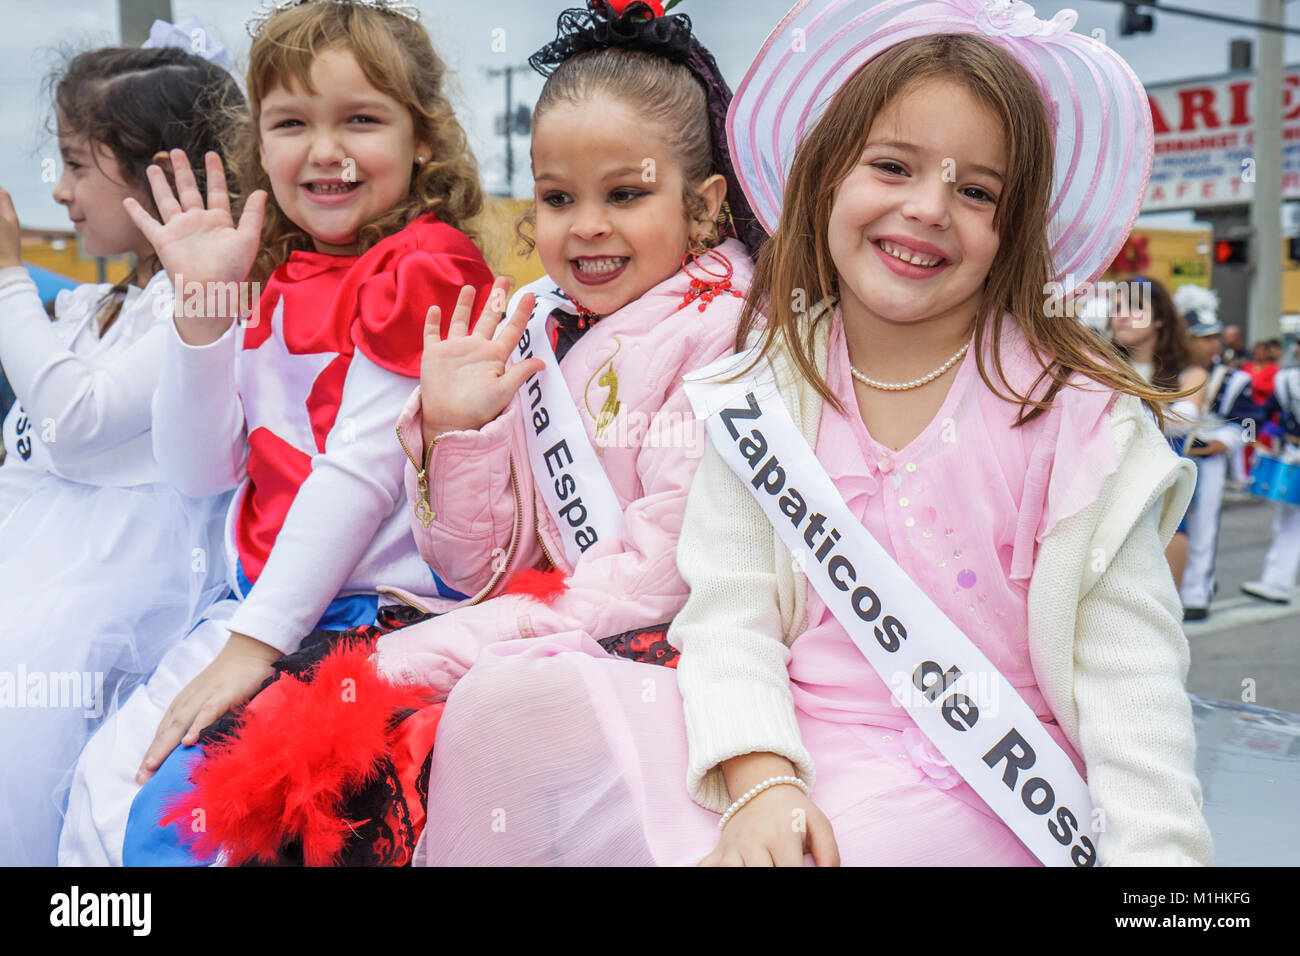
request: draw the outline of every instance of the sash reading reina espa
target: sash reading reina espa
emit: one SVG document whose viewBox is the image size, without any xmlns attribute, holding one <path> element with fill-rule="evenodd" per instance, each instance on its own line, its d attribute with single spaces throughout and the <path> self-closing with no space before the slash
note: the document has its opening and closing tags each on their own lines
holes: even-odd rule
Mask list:
<svg viewBox="0 0 1300 956">
<path fill-rule="evenodd" d="M 561 531 L 568 534 L 580 553 L 584 552 L 598 541 L 600 536 L 595 527 L 588 523 L 588 511 L 579 492 L 578 477 L 583 469 L 573 468 L 574 456 L 565 437 L 540 452 L 548 476 L 554 481 L 554 497 L 563 505 L 553 512 Z M 546 406 L 539 372 L 525 382 L 524 393 L 534 438 L 539 439 L 551 424 L 551 415 Z M 524 359 L 535 357 L 530 342 L 534 330 L 530 328 L 525 330 L 517 347 L 520 357 Z M 540 479 L 540 471 L 534 468 L 535 475 Z M 562 378 L 558 385 L 564 386 Z"/>
</svg>

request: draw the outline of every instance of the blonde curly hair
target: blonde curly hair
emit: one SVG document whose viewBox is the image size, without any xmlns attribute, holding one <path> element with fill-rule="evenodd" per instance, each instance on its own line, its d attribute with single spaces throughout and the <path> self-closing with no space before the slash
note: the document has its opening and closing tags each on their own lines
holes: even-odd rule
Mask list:
<svg viewBox="0 0 1300 956">
<path fill-rule="evenodd" d="M 362 6 L 334 3 L 306 3 L 273 16 L 260 30 L 251 48 L 247 84 L 250 115 L 246 115 L 228 155 L 242 198 L 261 188 L 271 195 L 270 180 L 261 164 L 258 125 L 262 101 L 269 91 L 292 82 L 310 91 L 310 71 L 319 53 L 343 47 L 353 53 L 362 72 L 374 87 L 409 108 L 416 141 L 432 143 L 432 158 L 417 167 L 406 198 L 358 231 L 358 252 L 364 251 L 427 212 L 436 211 L 439 220 L 465 232 L 466 223 L 481 211 L 483 200 L 477 164 L 443 87 L 447 70 L 423 27 L 408 19 Z M 252 270 L 253 278 L 264 279 L 295 250 L 312 250 L 312 238 L 289 219 L 273 200 L 267 204 L 259 252 Z"/>
</svg>

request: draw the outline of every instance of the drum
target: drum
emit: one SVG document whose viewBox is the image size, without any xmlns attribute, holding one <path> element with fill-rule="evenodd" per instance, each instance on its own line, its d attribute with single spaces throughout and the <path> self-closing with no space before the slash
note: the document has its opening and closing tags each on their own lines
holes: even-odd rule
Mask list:
<svg viewBox="0 0 1300 956">
<path fill-rule="evenodd" d="M 1300 507 L 1300 464 L 1287 464 L 1275 456 L 1258 451 L 1255 456 L 1255 462 L 1251 475 L 1249 493 L 1254 496 L 1295 506 Z"/>
</svg>

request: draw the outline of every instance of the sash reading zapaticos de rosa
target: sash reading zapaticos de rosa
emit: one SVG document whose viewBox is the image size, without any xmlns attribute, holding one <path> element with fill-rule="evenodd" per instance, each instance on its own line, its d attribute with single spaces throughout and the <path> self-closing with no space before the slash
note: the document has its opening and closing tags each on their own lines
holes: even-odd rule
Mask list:
<svg viewBox="0 0 1300 956">
<path fill-rule="evenodd" d="M 1096 862 L 1095 845 L 1086 833 L 1092 810 L 1087 786 L 1069 759 L 1007 679 L 912 580 L 854 516 L 789 414 L 766 362 L 736 381 L 720 381 L 748 367 L 754 354 L 728 357 L 686 377 L 686 393 L 721 457 L 749 488 L 791 554 L 804 554 L 807 579 L 908 714 L 948 762 L 1044 865 L 1091 866 Z"/>
<path fill-rule="evenodd" d="M 530 291 L 537 301 L 526 329 L 512 355 L 511 363 L 531 357 L 540 358 L 546 367 L 527 380 L 519 391 L 528 453 L 535 482 L 560 532 L 570 565 L 575 565 L 583 552 L 600 540 L 613 540 L 622 536 L 623 510 L 596 453 L 549 341 L 546 324 L 554 308 L 572 312 L 572 303 L 558 293 L 553 283 L 544 278 L 519 290 L 511 300 L 506 314 L 511 316 L 520 297 Z"/>
</svg>

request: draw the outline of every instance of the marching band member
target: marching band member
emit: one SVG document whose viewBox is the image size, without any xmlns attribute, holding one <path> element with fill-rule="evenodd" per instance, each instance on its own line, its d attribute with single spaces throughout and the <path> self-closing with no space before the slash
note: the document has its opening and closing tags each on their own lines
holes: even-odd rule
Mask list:
<svg viewBox="0 0 1300 956">
<path fill-rule="evenodd" d="M 1300 507 L 1279 501 L 1276 507 L 1273 539 L 1266 556 L 1260 580 L 1245 582 L 1240 588 L 1248 595 L 1276 603 L 1289 603 L 1300 569 Z M 1280 370 L 1275 379 L 1273 396 L 1261 413 L 1261 420 L 1268 420 L 1274 412 L 1281 412 L 1282 433 L 1277 453 L 1283 465 L 1300 468 L 1300 365 L 1291 365 Z M 1300 357 L 1300 345 L 1296 350 Z"/>
<path fill-rule="evenodd" d="M 1206 619 L 1216 587 L 1214 574 L 1223 496 L 1230 456 L 1239 452 L 1245 444 L 1245 421 L 1254 420 L 1258 413 L 1251 394 L 1251 376 L 1222 362 L 1218 356 L 1223 328 L 1217 316 L 1218 295 L 1198 286 L 1183 285 L 1174 293 L 1174 302 L 1186 319 L 1199 363 L 1209 370 L 1205 388 L 1198 396 L 1199 421 L 1188 435 L 1182 452 L 1197 464 L 1196 488 L 1186 518 L 1188 553 L 1180 591 L 1186 622 Z"/>
</svg>

